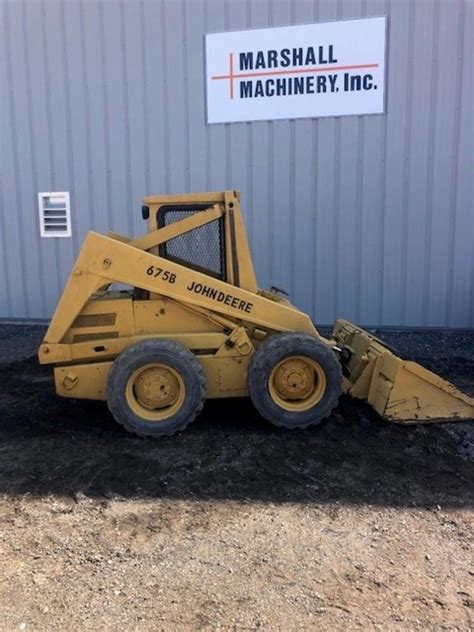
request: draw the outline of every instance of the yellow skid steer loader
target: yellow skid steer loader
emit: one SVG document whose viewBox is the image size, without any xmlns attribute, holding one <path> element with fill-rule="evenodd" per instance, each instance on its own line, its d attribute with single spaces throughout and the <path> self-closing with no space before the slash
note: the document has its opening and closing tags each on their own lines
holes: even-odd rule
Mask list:
<svg viewBox="0 0 474 632">
<path fill-rule="evenodd" d="M 249 396 L 261 415 L 274 424 L 287 428 L 302 428 L 319 423 L 333 411 L 342 392 L 367 401 L 383 418 L 403 424 L 474 418 L 474 400 L 418 364 L 400 359 L 378 339 L 346 321 L 337 321 L 331 340 L 322 338 L 308 315 L 295 308 L 276 288 L 268 291 L 258 288 L 240 208 L 240 194 L 235 191 L 147 197 L 141 210 L 150 227 L 147 235 L 134 239 L 111 233 L 105 236 L 90 232 L 86 238 L 38 353 L 41 364 L 53 364 L 57 394 L 65 397 L 106 400 L 114 418 L 129 431 L 150 436 L 171 435 L 189 425 L 200 412 L 206 398 Z M 125 284 L 129 290 L 114 290 L 114 284 Z"/>
</svg>

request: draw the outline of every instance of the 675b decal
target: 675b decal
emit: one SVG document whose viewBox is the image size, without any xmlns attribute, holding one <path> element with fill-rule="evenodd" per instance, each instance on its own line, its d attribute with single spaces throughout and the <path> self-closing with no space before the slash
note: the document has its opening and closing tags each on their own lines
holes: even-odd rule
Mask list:
<svg viewBox="0 0 474 632">
<path fill-rule="evenodd" d="M 176 280 L 176 274 L 162 268 L 151 265 L 146 271 L 147 275 L 156 278 L 160 278 L 164 281 L 166 281 L 171 284 L 174 284 Z"/>
</svg>

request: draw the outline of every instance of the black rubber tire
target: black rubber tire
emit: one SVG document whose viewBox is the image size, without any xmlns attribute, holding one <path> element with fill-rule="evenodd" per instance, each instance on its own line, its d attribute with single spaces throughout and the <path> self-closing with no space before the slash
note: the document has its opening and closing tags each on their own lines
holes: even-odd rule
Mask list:
<svg viewBox="0 0 474 632">
<path fill-rule="evenodd" d="M 206 381 L 203 368 L 193 353 L 182 345 L 174 341 L 153 339 L 140 342 L 128 348 L 119 355 L 113 363 L 109 373 L 106 391 L 108 407 L 117 422 L 127 430 L 140 436 L 160 437 L 165 436 L 171 436 L 187 427 L 196 417 L 202 409 L 206 398 Z M 168 419 L 156 423 L 144 420 L 131 409 L 126 398 L 126 385 L 131 375 L 141 366 L 153 362 L 163 363 L 169 365 L 179 373 L 185 385 L 185 396 L 181 407 Z"/>
<path fill-rule="evenodd" d="M 270 337 L 261 344 L 253 356 L 249 366 L 248 375 L 248 386 L 251 399 L 260 414 L 272 424 L 289 429 L 303 428 L 320 423 L 324 418 L 328 417 L 337 405 L 339 397 L 342 391 L 342 372 L 340 364 L 334 352 L 324 344 L 308 334 L 295 332 L 284 332 Z M 269 391 L 269 380 L 274 366 L 287 357 L 296 355 L 307 356 L 319 364 L 324 371 L 326 379 L 326 389 L 321 399 L 313 406 L 307 410 L 301 411 L 288 411 L 281 407 L 273 399 Z"/>
</svg>

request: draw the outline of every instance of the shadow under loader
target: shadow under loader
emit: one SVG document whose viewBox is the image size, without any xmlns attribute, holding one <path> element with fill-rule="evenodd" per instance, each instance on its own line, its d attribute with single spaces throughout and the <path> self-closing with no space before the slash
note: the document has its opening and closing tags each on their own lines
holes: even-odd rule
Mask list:
<svg viewBox="0 0 474 632">
<path fill-rule="evenodd" d="M 401 426 L 386 422 L 365 404 L 343 396 L 335 413 L 317 428 L 291 431 L 276 429 L 261 418 L 248 398 L 208 401 L 202 413 L 186 432 L 160 441 L 132 436 L 115 423 L 104 402 L 58 399 L 47 367 L 38 366 L 35 357 L 0 366 L 0 493 L 14 496 L 29 495 L 44 497 L 54 495 L 76 498 L 82 494 L 95 498 L 148 498 L 230 500 L 256 502 L 334 504 L 370 504 L 398 507 L 465 507 L 474 505 L 472 482 L 473 467 L 468 454 L 472 424 L 431 426 Z M 447 366 L 448 374 L 464 369 L 454 358 Z M 466 371 L 472 370 L 473 362 L 467 359 Z"/>
</svg>

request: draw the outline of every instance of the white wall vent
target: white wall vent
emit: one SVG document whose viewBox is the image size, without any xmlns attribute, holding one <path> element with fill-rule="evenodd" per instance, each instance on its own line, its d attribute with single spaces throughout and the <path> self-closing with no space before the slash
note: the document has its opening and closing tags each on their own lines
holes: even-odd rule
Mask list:
<svg viewBox="0 0 474 632">
<path fill-rule="evenodd" d="M 69 192 L 40 192 L 38 195 L 40 231 L 41 237 L 71 237 L 70 199 Z"/>
</svg>

